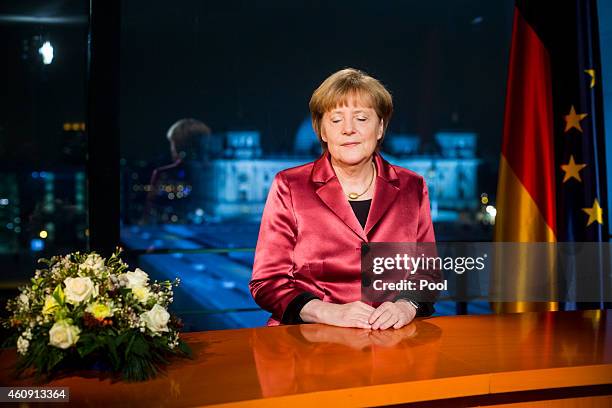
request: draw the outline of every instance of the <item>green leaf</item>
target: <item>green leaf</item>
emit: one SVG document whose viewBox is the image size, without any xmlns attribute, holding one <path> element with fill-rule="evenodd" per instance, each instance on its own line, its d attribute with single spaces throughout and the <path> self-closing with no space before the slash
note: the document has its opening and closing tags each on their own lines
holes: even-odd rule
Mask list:
<svg viewBox="0 0 612 408">
<path fill-rule="evenodd" d="M 110 359 L 113 366 L 114 370 L 118 370 L 121 365 L 121 362 L 117 352 L 115 344 L 113 339 L 108 336 L 104 336 L 103 341 L 106 346 L 109 353 Z"/>
<path fill-rule="evenodd" d="M 100 348 L 101 346 L 97 341 L 96 335 L 92 333 L 87 333 L 81 336 L 80 336 L 79 340 L 77 344 L 77 350 L 79 354 L 82 358 L 85 357 Z"/>
<path fill-rule="evenodd" d="M 45 258 L 41 258 L 36 262 L 43 264 L 49 265 L 54 262 L 52 261 L 54 260 L 50 260 Z"/>
<path fill-rule="evenodd" d="M 131 332 L 127 331 L 117 336 L 115 332 L 112 332 L 113 339 L 116 348 L 118 349 L 121 347 L 122 343 L 124 343 L 130 334 L 130 333 Z"/>
<path fill-rule="evenodd" d="M 128 342 L 128 346 L 126 348 L 124 358 L 127 360 L 133 346 L 134 341 L 136 337 L 137 336 L 135 332 L 131 331 L 129 332 L 130 338 Z"/>
<path fill-rule="evenodd" d="M 178 347 L 184 354 L 190 358 L 192 358 L 193 357 L 191 348 L 188 345 L 188 344 L 181 340 L 180 339 Z"/>
<path fill-rule="evenodd" d="M 60 321 L 65 320 L 67 323 L 72 324 L 72 319 L 68 319 L 68 311 L 64 308 L 59 308 L 55 311 L 54 315 L 55 321 Z"/>
<path fill-rule="evenodd" d="M 55 366 L 61 362 L 64 357 L 65 353 L 57 349 L 52 349 L 48 354 L 48 358 L 45 372 L 51 372 L 51 371 Z"/>
<path fill-rule="evenodd" d="M 136 355 L 140 356 L 144 356 L 148 355 L 149 350 L 149 346 L 147 342 L 143 337 L 143 336 L 138 333 L 135 337 L 132 347 L 132 352 Z"/>
<path fill-rule="evenodd" d="M 57 303 L 62 306 L 65 304 L 65 295 L 61 287 L 61 284 L 58 284 L 53 292 L 53 296 Z"/>
</svg>

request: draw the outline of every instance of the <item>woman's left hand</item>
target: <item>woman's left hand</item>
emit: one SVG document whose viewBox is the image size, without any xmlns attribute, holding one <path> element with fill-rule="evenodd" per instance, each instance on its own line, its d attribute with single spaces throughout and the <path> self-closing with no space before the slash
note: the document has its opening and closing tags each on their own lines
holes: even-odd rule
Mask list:
<svg viewBox="0 0 612 408">
<path fill-rule="evenodd" d="M 412 321 L 416 315 L 416 308 L 408 302 L 401 300 L 394 302 L 385 302 L 372 312 L 372 314 L 369 319 L 369 322 L 372 326 L 373 330 L 381 329 L 384 330 L 393 327 L 394 329 L 398 329 L 406 325 Z"/>
</svg>

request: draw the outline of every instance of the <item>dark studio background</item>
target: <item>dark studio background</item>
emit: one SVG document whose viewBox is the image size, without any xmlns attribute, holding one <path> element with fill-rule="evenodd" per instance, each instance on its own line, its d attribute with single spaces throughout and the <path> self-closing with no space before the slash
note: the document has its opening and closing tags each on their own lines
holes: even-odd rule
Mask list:
<svg viewBox="0 0 612 408">
<path fill-rule="evenodd" d="M 430 2 L 392 1 L 376 4 L 369 1 L 298 2 L 272 1 L 254 3 L 243 1 L 213 2 L 186 1 L 170 10 L 163 4 L 150 4 L 144 7 L 137 2 L 124 2 L 122 28 L 122 153 L 128 160 L 145 159 L 165 151 L 164 132 L 177 117 L 199 117 L 215 131 L 255 128 L 261 130 L 263 150 L 271 152 L 288 151 L 298 126 L 308 114 L 308 101 L 315 87 L 329 74 L 343 67 L 358 67 L 380 79 L 393 92 L 396 111 L 389 128 L 390 132 L 415 132 L 429 139 L 440 128 L 465 128 L 476 131 L 490 142 L 478 145 L 484 155 L 495 157 L 499 151 L 505 87 L 505 68 L 511 24 L 512 2 L 462 1 L 434 1 Z"/>
</svg>

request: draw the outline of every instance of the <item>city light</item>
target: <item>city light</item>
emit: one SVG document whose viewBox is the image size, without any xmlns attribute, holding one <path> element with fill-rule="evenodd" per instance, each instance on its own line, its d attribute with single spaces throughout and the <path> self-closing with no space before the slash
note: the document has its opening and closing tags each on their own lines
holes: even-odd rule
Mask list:
<svg viewBox="0 0 612 408">
<path fill-rule="evenodd" d="M 83 122 L 73 122 L 75 123 L 70 122 L 66 122 L 64 123 L 63 124 L 63 130 L 66 131 L 85 131 L 86 127 L 85 123 Z"/>
<path fill-rule="evenodd" d="M 481 203 L 484 205 L 488 204 L 489 200 L 488 198 L 488 194 L 486 193 L 482 193 L 481 196 Z"/>
<path fill-rule="evenodd" d="M 48 234 L 47 231 L 43 230 L 39 233 L 40 238 L 44 239 L 47 238 Z"/>
<path fill-rule="evenodd" d="M 9 204 L 9 200 L 5 198 L 1 198 L 3 199 L 0 199 L 0 205 L 5 206 Z"/>
<path fill-rule="evenodd" d="M 233 281 L 223 281 L 222 283 L 222 287 L 225 289 L 234 289 L 236 285 L 237 284 Z"/>
<path fill-rule="evenodd" d="M 38 251 L 42 251 L 44 248 L 44 241 L 40 239 L 32 239 L 30 243 L 30 246 L 31 250 L 36 252 Z"/>
<path fill-rule="evenodd" d="M 489 205 L 486 207 L 486 211 L 491 217 L 495 217 L 497 212 L 495 207 L 491 205 Z"/>
<path fill-rule="evenodd" d="M 54 50 L 50 42 L 46 41 L 38 50 L 43 59 L 43 63 L 46 65 L 51 64 L 54 58 Z"/>
</svg>

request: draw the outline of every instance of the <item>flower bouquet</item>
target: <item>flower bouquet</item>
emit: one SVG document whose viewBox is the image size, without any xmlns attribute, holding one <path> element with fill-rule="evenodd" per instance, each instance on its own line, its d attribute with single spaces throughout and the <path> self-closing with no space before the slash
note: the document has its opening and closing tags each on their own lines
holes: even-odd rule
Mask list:
<svg viewBox="0 0 612 408">
<path fill-rule="evenodd" d="M 63 369 L 95 367 L 101 365 L 122 376 L 124 380 L 135 381 L 153 378 L 167 363 L 170 356 L 192 356 L 189 347 L 180 339 L 178 331 L 182 325 L 180 320 L 169 314 L 167 309 L 173 300 L 172 281 L 149 282 L 149 276 L 142 270 L 128 271 L 128 265 L 120 259 L 118 250 L 106 260 L 96 253 L 76 253 L 38 260 L 47 267 L 37 270 L 29 285 L 20 289 L 20 295 L 8 301 L 6 306 L 11 315 L 2 324 L 13 332 L 7 344 L 16 344 L 19 357 L 16 367 L 17 375 L 32 367 L 37 375 L 50 376 Z M 173 284 L 177 287 L 180 282 L 177 278 Z"/>
</svg>

